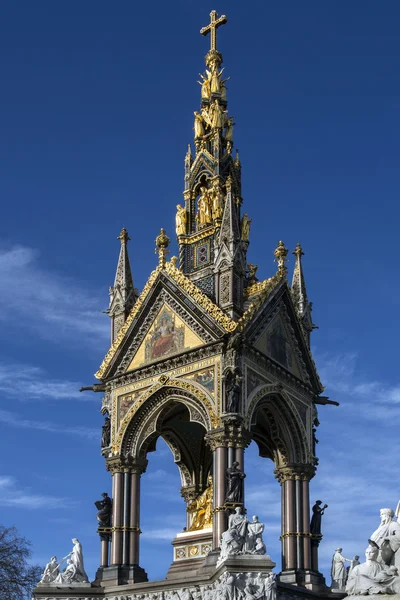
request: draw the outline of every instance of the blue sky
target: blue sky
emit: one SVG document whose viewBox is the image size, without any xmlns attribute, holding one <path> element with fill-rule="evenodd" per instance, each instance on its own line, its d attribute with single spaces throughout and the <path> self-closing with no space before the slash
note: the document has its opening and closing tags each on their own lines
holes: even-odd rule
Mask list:
<svg viewBox="0 0 400 600">
<path fill-rule="evenodd" d="M 242 160 L 244 208 L 253 220 L 249 260 L 259 265 L 260 278 L 274 274 L 273 251 L 280 238 L 292 249 L 299 240 L 303 245 L 308 290 L 319 329 L 313 335 L 313 351 L 327 393 L 342 405 L 320 409 L 319 473 L 312 483 L 312 500 L 320 498 L 329 504 L 323 526 L 325 536 L 320 548 L 321 568 L 328 576 L 330 557 L 340 543 L 346 555 L 362 554 L 369 534 L 376 528 L 380 506 L 396 506 L 399 497 L 394 456 L 399 456 L 400 377 L 398 371 L 398 314 L 400 291 L 398 268 L 400 81 L 400 5 L 397 0 L 336 2 L 218 2 L 208 5 L 190 0 L 146 3 L 71 0 L 67 3 L 21 1 L 2 5 L 0 23 L 1 80 L 0 115 L 0 393 L 0 446 L 3 457 L 0 473 L 1 522 L 16 525 L 34 544 L 34 559 L 44 564 L 52 554 L 66 555 L 74 535 L 82 541 L 89 574 L 93 577 L 99 558 L 94 501 L 111 486 L 99 451 L 101 394 L 78 393 L 79 386 L 90 384 L 108 346 L 108 286 L 113 283 L 119 243 L 116 238 L 123 225 L 129 229 L 131 262 L 136 286 L 142 288 L 156 261 L 153 242 L 161 226 L 173 235 L 175 206 L 182 199 L 184 154 L 192 136 L 192 118 L 201 98 L 197 78 L 209 43 L 198 34 L 212 8 L 230 17 L 219 37 L 229 83 L 229 107 L 236 120 L 235 140 Z M 161 441 L 143 479 L 142 564 L 152 578 L 163 578 L 172 558 L 171 537 L 184 526 L 184 509 L 177 470 L 168 449 Z M 266 522 L 266 545 L 273 558 L 279 562 L 279 487 L 272 474 L 273 463 L 260 459 L 252 445 L 246 453 L 248 511 Z"/>
</svg>

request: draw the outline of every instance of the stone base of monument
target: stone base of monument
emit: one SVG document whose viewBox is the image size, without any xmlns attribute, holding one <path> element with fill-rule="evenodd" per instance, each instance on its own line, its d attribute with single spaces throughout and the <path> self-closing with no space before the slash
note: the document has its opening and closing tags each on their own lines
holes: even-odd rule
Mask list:
<svg viewBox="0 0 400 600">
<path fill-rule="evenodd" d="M 212 548 L 212 528 L 196 531 L 191 531 L 178 533 L 172 543 L 173 549 L 173 562 L 170 567 L 166 576 L 167 579 L 172 579 L 184 577 L 189 577 L 196 574 L 196 572 L 202 565 L 204 560 L 210 552 Z"/>
<path fill-rule="evenodd" d="M 280 583 L 299 586 L 316 592 L 320 592 L 326 594 L 331 593 L 331 591 L 326 585 L 325 578 L 320 572 L 309 570 L 296 570 L 287 570 L 283 571 L 277 575 L 277 581 Z"/>
<path fill-rule="evenodd" d="M 263 555 L 244 554 L 240 555 L 233 555 L 229 556 L 222 561 L 218 561 L 217 564 L 216 576 L 219 577 L 225 570 L 233 573 L 246 572 L 251 572 L 251 571 L 267 573 L 271 572 L 275 568 L 276 563 L 272 561 L 270 555 Z"/>
<path fill-rule="evenodd" d="M 95 580 L 92 584 L 99 586 L 106 587 L 123 585 L 146 582 L 148 581 L 148 576 L 144 569 L 137 565 L 131 565 L 127 566 L 121 565 L 114 565 L 107 567 L 102 567 L 97 570 Z"/>
</svg>

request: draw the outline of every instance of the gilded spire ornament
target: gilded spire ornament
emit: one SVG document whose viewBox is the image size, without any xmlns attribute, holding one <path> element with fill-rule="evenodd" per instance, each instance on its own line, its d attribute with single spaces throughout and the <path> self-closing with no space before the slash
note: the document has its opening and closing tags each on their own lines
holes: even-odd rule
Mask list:
<svg viewBox="0 0 400 600">
<path fill-rule="evenodd" d="M 128 232 L 126 228 L 122 228 L 122 229 L 118 237 L 116 238 L 119 239 L 121 242 L 121 244 L 125 244 L 131 239 L 128 234 Z"/>
<path fill-rule="evenodd" d="M 210 33 L 211 40 L 210 41 L 210 52 L 214 52 L 217 51 L 217 29 L 224 24 L 227 23 L 227 19 L 226 15 L 222 15 L 218 17 L 217 13 L 214 9 L 210 14 L 210 20 L 211 18 L 210 24 L 204 27 L 199 31 L 204 37 Z"/>
<path fill-rule="evenodd" d="M 288 250 L 284 245 L 283 241 L 279 241 L 277 247 L 274 252 L 275 260 L 278 265 L 278 274 L 281 278 L 285 278 L 287 275 L 287 268 L 286 266 Z"/>
<path fill-rule="evenodd" d="M 155 252 L 159 255 L 159 267 L 165 268 L 166 262 L 166 257 L 169 252 L 168 248 L 170 240 L 163 228 L 161 228 L 160 233 L 155 240 L 156 246 Z"/>
</svg>

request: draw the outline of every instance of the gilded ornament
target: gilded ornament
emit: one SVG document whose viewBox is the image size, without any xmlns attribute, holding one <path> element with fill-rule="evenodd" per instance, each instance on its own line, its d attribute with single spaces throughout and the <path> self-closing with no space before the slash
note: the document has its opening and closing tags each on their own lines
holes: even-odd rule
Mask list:
<svg viewBox="0 0 400 600">
<path fill-rule="evenodd" d="M 202 228 L 208 225 L 212 224 L 212 213 L 210 192 L 206 187 L 202 186 L 200 189 L 200 195 L 198 203 L 198 211 L 196 215 L 196 222 L 198 228 Z"/>
<path fill-rule="evenodd" d="M 226 15 L 222 15 L 218 17 L 217 13 L 214 9 L 210 14 L 210 24 L 204 27 L 199 31 L 204 37 L 210 33 L 211 40 L 210 41 L 210 51 L 217 51 L 217 29 L 224 24 L 227 23 L 227 19 Z"/>
<path fill-rule="evenodd" d="M 204 123 L 202 115 L 197 111 L 194 111 L 195 118 L 194 123 L 194 134 L 195 140 L 204 136 L 205 133 L 204 128 Z"/>
<path fill-rule="evenodd" d="M 208 486 L 199 497 L 188 505 L 187 510 L 188 513 L 193 514 L 192 523 L 188 531 L 195 531 L 207 528 L 212 527 L 212 517 L 213 495 L 213 486 L 212 477 L 208 476 Z"/>
<path fill-rule="evenodd" d="M 187 216 L 187 212 L 185 207 L 182 207 L 179 203 L 176 208 L 177 208 L 176 219 L 176 232 L 177 236 L 184 235 L 186 234 Z"/>
<path fill-rule="evenodd" d="M 287 273 L 287 268 L 286 266 L 288 250 L 284 245 L 283 241 L 279 241 L 277 247 L 274 252 L 275 260 L 278 265 L 278 275 L 282 278 L 286 277 Z"/>
</svg>

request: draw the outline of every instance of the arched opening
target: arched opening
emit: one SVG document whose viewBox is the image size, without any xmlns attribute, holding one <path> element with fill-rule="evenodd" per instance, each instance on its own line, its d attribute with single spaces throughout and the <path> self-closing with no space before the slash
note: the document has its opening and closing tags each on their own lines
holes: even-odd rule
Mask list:
<svg viewBox="0 0 400 600">
<path fill-rule="evenodd" d="M 157 391 L 134 413 L 125 433 L 122 449 L 133 463 L 147 464 L 146 470 L 141 477 L 139 500 L 141 509 L 140 528 L 142 532 L 141 539 L 141 563 L 148 572 L 151 578 L 163 578 L 175 557 L 170 546 L 165 544 L 167 539 L 171 543 L 177 536 L 190 528 L 193 516 L 186 508 L 208 487 L 208 478 L 212 470 L 212 453 L 205 440 L 205 435 L 210 426 L 208 410 L 199 399 L 182 390 L 167 386 Z M 154 561 L 154 551 L 157 551 L 157 562 Z"/>
</svg>

